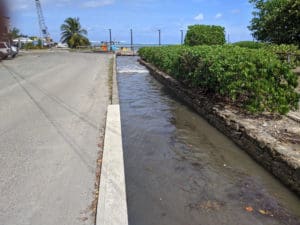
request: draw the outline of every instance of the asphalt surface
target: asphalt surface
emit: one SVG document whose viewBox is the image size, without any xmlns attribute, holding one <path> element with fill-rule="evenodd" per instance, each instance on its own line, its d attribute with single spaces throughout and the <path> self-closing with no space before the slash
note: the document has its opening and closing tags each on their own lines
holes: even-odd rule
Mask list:
<svg viewBox="0 0 300 225">
<path fill-rule="evenodd" d="M 104 128 L 106 112 L 109 101 L 108 75 L 110 55 L 60 52 L 40 52 L 23 54 L 12 60 L 5 60 L 0 63 L 0 224 L 7 225 L 61 225 L 94 224 L 94 217 L 90 208 L 93 198 L 97 155 L 99 150 L 98 146 Z"/>
</svg>

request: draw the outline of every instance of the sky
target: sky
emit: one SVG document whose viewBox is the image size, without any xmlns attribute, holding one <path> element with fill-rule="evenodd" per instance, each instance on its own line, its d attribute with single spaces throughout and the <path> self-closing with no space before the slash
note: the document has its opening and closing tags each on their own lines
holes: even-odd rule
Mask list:
<svg viewBox="0 0 300 225">
<path fill-rule="evenodd" d="M 230 42 L 234 42 L 244 40 L 252 40 L 251 32 L 247 28 L 252 17 L 253 6 L 246 0 L 139 0 L 40 0 L 45 18 L 46 25 L 52 38 L 56 41 L 60 41 L 60 27 L 66 18 L 71 17 L 78 17 L 83 28 L 87 29 L 89 41 L 105 41 L 109 40 L 109 33 L 108 29 L 112 29 L 112 40 L 130 43 L 130 29 L 133 29 L 133 35 L 134 43 L 147 44 L 158 44 L 158 30 L 161 30 L 161 40 L 162 44 L 179 44 L 181 40 L 181 30 L 187 31 L 189 25 L 199 24 L 216 25 L 224 26 L 226 31 L 226 37 Z M 35 0 L 7 0 L 10 11 L 11 22 L 11 26 L 20 29 L 21 33 L 31 36 L 39 36 L 39 28 L 37 14 L 35 6 Z"/>
</svg>

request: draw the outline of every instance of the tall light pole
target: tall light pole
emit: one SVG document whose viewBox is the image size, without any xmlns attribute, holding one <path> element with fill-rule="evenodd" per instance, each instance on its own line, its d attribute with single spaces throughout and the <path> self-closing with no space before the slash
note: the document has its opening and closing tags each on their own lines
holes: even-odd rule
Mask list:
<svg viewBox="0 0 300 225">
<path fill-rule="evenodd" d="M 111 29 L 109 29 L 109 44 L 110 48 L 109 46 L 110 52 L 112 49 L 111 44 L 112 46 L 112 40 Z"/>
<path fill-rule="evenodd" d="M 183 30 L 179 30 L 181 31 L 181 45 L 183 45 Z"/>
<path fill-rule="evenodd" d="M 160 29 L 158 30 L 159 36 L 159 47 L 161 44 L 161 30 Z"/>
<path fill-rule="evenodd" d="M 131 50 L 133 51 L 134 50 L 133 47 L 133 31 L 134 30 L 130 29 L 131 41 Z"/>
</svg>

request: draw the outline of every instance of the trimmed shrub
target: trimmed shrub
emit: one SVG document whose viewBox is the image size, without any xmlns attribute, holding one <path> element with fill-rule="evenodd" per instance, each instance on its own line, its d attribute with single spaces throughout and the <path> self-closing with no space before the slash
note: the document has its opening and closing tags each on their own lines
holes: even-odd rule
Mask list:
<svg viewBox="0 0 300 225">
<path fill-rule="evenodd" d="M 295 109 L 298 107 L 299 95 L 294 91 L 297 84 L 297 76 L 292 72 L 289 65 L 280 61 L 273 53 L 263 49 L 258 50 L 243 48 L 235 46 L 198 46 L 194 47 L 180 46 L 175 47 L 149 47 L 140 49 L 139 53 L 141 57 L 177 79 L 187 82 L 193 87 L 202 89 L 208 93 L 216 94 L 249 111 L 254 113 L 266 111 L 271 112 L 287 113 L 291 109 Z"/>
<path fill-rule="evenodd" d="M 23 44 L 22 48 L 26 50 L 30 50 L 41 49 L 42 47 L 43 46 L 35 45 L 32 43 L 26 43 L 24 44 Z"/>
<path fill-rule="evenodd" d="M 267 44 L 269 45 L 265 45 L 264 48 L 272 52 L 277 53 L 300 53 L 300 52 L 297 46 L 295 45 L 289 45 L 283 44 L 279 45 L 271 44 Z"/>
<path fill-rule="evenodd" d="M 291 45 L 283 44 L 279 45 L 267 43 L 260 42 L 244 41 L 240 41 L 242 42 L 237 42 L 232 45 L 236 46 L 243 47 L 251 49 L 264 49 L 277 55 L 278 58 L 283 61 L 290 62 L 291 66 L 295 67 L 300 64 L 300 51 L 296 45 Z"/>
<path fill-rule="evenodd" d="M 241 47 L 243 47 L 251 49 L 258 49 L 262 48 L 268 44 L 260 42 L 248 41 L 241 41 L 239 42 L 233 43 L 233 45 Z"/>
<path fill-rule="evenodd" d="M 279 59 L 290 63 L 292 67 L 295 67 L 300 65 L 300 51 L 296 45 L 289 45 L 283 44 L 279 45 L 272 44 L 268 45 L 267 45 L 263 48 L 271 52 L 276 53 Z"/>
<path fill-rule="evenodd" d="M 163 71 L 169 74 L 176 75 L 176 71 L 180 70 L 179 69 L 177 64 L 180 53 L 185 47 L 181 46 L 165 46 L 161 48 L 155 47 L 147 47 L 139 49 L 139 55 L 143 58 L 152 63 L 157 67 Z"/>
<path fill-rule="evenodd" d="M 200 25 L 193 25 L 188 27 L 188 30 L 185 39 L 185 45 L 191 46 L 200 45 L 221 45 L 225 44 L 226 40 L 225 39 L 225 28 L 220 26 Z"/>
</svg>

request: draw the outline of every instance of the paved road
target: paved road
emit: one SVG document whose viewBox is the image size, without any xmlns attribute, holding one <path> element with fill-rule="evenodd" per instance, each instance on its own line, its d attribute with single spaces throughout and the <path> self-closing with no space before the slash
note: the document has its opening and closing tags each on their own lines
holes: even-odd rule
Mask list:
<svg viewBox="0 0 300 225">
<path fill-rule="evenodd" d="M 38 53 L 24 54 L 13 60 L 5 60 L 0 63 L 0 224 L 7 225 L 62 225 L 93 224 L 93 217 L 89 208 L 93 200 L 93 196 L 97 155 L 99 150 L 97 145 L 100 141 L 100 136 L 104 127 L 106 110 L 109 102 L 108 77 L 109 55 L 60 52 L 49 52 L 47 53 Z"/>
</svg>

